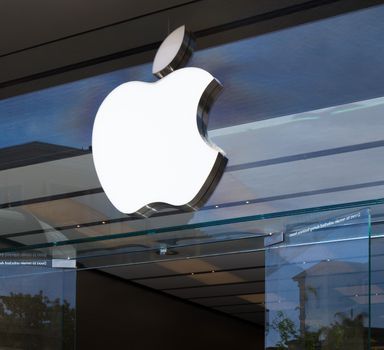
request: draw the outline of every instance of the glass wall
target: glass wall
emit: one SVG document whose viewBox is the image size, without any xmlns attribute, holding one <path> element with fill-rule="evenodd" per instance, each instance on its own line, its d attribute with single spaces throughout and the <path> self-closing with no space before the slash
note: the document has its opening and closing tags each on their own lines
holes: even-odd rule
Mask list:
<svg viewBox="0 0 384 350">
<path fill-rule="evenodd" d="M 266 249 L 266 298 L 266 349 L 330 349 L 334 350 L 343 349 L 367 349 L 370 342 L 371 307 L 371 292 L 373 287 L 370 280 L 370 217 L 368 209 L 316 223 L 310 223 L 293 228 L 284 233 L 284 242 Z"/>
<path fill-rule="evenodd" d="M 76 270 L 59 268 L 60 264 L 47 258 L 43 253 L 25 251 L 24 252 L 2 253 L 0 257 L 0 349 L 31 349 L 42 350 L 61 349 L 70 350 L 75 348 L 76 295 Z"/>
<path fill-rule="evenodd" d="M 201 210 L 188 213 L 169 207 L 146 219 L 123 214 L 115 209 L 104 194 L 94 170 L 91 143 L 93 121 L 99 105 L 112 89 L 125 82 L 135 80 L 154 82 L 150 64 L 144 64 L 5 99 L 0 101 L 0 225 L 1 253 L 8 254 L 1 257 L 0 316 L 4 347 L 49 349 L 60 345 L 71 347 L 75 305 L 75 271 L 70 269 L 98 269 L 213 309 L 259 326 L 268 320 L 266 346 L 271 349 L 294 349 L 327 348 L 331 342 L 341 349 L 366 349 L 370 342 L 378 349 L 383 346 L 384 296 L 382 221 L 384 213 L 383 116 L 384 108 L 384 47 L 382 43 L 384 6 L 380 5 L 277 31 L 199 50 L 188 65 L 206 69 L 223 84 L 224 90 L 211 111 L 207 136 L 226 153 L 229 162 L 217 189 Z M 129 156 L 125 150 L 116 150 L 123 163 Z M 151 265 L 152 274 L 145 275 L 143 263 Z M 143 155 L 143 162 L 150 162 L 153 155 Z M 344 219 L 358 212 L 360 217 Z"/>
</svg>

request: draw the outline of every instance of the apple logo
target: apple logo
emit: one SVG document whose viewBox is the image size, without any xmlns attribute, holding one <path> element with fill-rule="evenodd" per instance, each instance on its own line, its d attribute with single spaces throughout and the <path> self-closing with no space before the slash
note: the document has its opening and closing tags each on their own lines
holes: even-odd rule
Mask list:
<svg viewBox="0 0 384 350">
<path fill-rule="evenodd" d="M 191 34 L 182 26 L 173 31 L 163 42 L 157 52 L 153 65 L 153 74 L 162 79 L 152 83 L 133 81 L 122 84 L 109 93 L 98 109 L 93 128 L 92 141 L 93 157 L 96 171 L 102 187 L 112 204 L 120 211 L 127 214 L 138 214 L 147 217 L 164 207 L 176 207 L 187 211 L 196 210 L 204 204 L 214 190 L 224 171 L 227 161 L 224 153 L 208 140 L 206 128 L 209 109 L 222 87 L 212 75 L 200 68 L 178 68 L 186 63 L 192 53 L 193 40 Z"/>
</svg>

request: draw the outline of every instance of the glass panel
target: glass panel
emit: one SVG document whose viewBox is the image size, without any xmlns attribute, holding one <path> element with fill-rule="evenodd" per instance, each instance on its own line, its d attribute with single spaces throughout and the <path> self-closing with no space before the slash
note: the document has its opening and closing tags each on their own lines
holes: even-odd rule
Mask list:
<svg viewBox="0 0 384 350">
<path fill-rule="evenodd" d="M 380 42 L 384 32 L 383 5 L 318 21 L 197 51 L 190 65 L 205 68 L 224 84 L 224 91 L 211 110 L 208 128 L 209 138 L 227 153 L 229 162 L 223 178 L 207 204 L 197 213 L 183 213 L 170 209 L 148 220 L 141 220 L 118 212 L 109 202 L 101 188 L 94 169 L 90 145 L 93 121 L 98 107 L 106 94 L 119 84 L 132 80 L 153 81 L 150 64 L 144 64 L 6 99 L 0 101 L 0 125 L 3 136 L 0 141 L 0 203 L 1 233 L 8 242 L 17 245 L 101 237 L 132 231 L 213 221 L 229 218 L 285 212 L 293 210 L 384 198 L 384 183 L 380 175 L 384 170 L 381 154 L 384 145 L 382 116 L 384 107 L 383 67 L 384 49 Z M 120 159 L 123 163 L 129 155 L 124 151 Z M 150 161 L 150 157 L 144 157 L 143 161 Z"/>
<path fill-rule="evenodd" d="M 10 235 L 8 239 L 3 240 L 0 252 L 37 250 L 54 258 L 71 260 L 76 261 L 84 267 L 103 267 L 136 263 L 181 259 L 199 256 L 241 251 L 263 249 L 263 239 L 271 233 L 275 235 L 308 221 L 316 222 L 322 220 L 325 215 L 339 216 L 348 214 L 352 208 L 363 209 L 370 205 L 373 223 L 372 230 L 374 236 L 380 236 L 384 206 L 380 201 L 367 201 L 334 206 L 313 208 L 261 215 L 254 215 L 202 222 L 161 227 L 130 227 L 130 221 L 111 225 L 99 225 L 105 228 L 108 233 L 103 235 L 87 236 L 81 238 L 72 234 L 70 229 L 61 231 L 49 230 L 44 231 L 45 237 L 38 230 L 33 234 Z M 80 227 L 78 231 L 92 232 L 93 227 Z M 115 231 L 108 231 L 108 226 L 112 226 Z"/>
<path fill-rule="evenodd" d="M 382 250 L 384 206 L 383 150 L 384 72 L 383 20 L 383 5 L 197 51 L 190 64 L 207 70 L 223 83 L 224 91 L 211 111 L 208 132 L 209 138 L 227 153 L 230 162 L 213 196 L 200 211 L 187 213 L 168 208 L 147 220 L 119 213 L 110 203 L 101 188 L 94 169 L 91 145 L 93 119 L 102 100 L 114 87 L 131 80 L 153 82 L 150 64 L 144 64 L 0 101 L 0 250 L 2 254 L 0 268 L 0 348 L 73 348 L 75 272 L 57 266 L 76 266 L 80 269 L 98 268 L 128 278 L 143 278 L 142 270 L 128 268 L 153 262 L 146 277 L 169 271 L 168 293 L 262 324 L 264 312 L 264 240 L 278 242 L 281 232 L 286 232 L 287 241 L 267 249 L 267 315 L 269 324 L 268 347 L 311 349 L 318 348 L 362 349 L 367 345 L 370 301 L 368 228 L 369 214 L 363 208 L 370 207 L 372 216 L 373 250 L 372 300 L 375 305 L 372 320 L 373 345 L 384 345 L 381 329 L 384 325 L 384 296 Z M 233 274 L 231 264 L 240 253 L 244 255 L 235 262 L 247 270 Z M 161 284 L 154 278 L 141 283 L 153 287 Z M 43 317 L 34 320 L 36 307 L 44 311 Z M 184 274 L 183 282 L 172 280 L 178 272 Z M 352 207 L 361 215 L 347 219 Z M 208 281 L 207 273 L 214 273 L 216 283 Z M 323 217 L 335 217 L 343 221 L 323 221 Z M 324 281 L 319 292 L 312 282 Z M 124 163 L 129 155 L 124 150 L 120 160 Z M 180 289 L 182 282 L 195 291 Z M 185 262 L 194 260 L 195 264 L 186 268 Z M 15 309 L 23 311 L 23 317 L 18 317 Z M 213 283 L 212 288 L 206 288 L 205 283 Z"/>
<path fill-rule="evenodd" d="M 379 287 L 370 284 L 370 217 L 369 210 L 360 211 L 318 222 L 312 222 L 288 228 L 284 235 L 285 241 L 269 248 L 265 251 L 266 263 L 265 273 L 266 293 L 265 303 L 266 313 L 266 349 L 298 349 L 303 350 L 318 349 L 347 350 L 369 349 L 370 319 L 370 294 Z"/>
<path fill-rule="evenodd" d="M 69 268 L 61 268 L 72 264 L 65 261 L 53 260 L 42 253 L 29 251 L 20 253 L 0 253 L 0 349 L 29 349 L 33 350 L 52 349 L 74 350 L 75 346 L 76 270 Z"/>
<path fill-rule="evenodd" d="M 378 350 L 384 348 L 384 267 L 384 243 L 382 226 L 380 230 L 381 235 L 371 240 L 371 286 L 372 284 L 371 293 L 371 303 L 372 307 L 371 312 L 371 335 L 372 343 L 371 350 Z"/>
</svg>

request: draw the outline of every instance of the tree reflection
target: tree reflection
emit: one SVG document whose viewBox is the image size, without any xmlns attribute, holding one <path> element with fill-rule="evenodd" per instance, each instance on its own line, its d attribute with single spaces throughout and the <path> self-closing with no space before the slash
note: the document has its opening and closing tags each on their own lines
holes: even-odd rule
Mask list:
<svg viewBox="0 0 384 350">
<path fill-rule="evenodd" d="M 336 313 L 334 322 L 328 326 L 322 327 L 317 330 L 311 330 L 307 327 L 304 332 L 299 332 L 296 327 L 295 322 L 287 317 L 284 312 L 278 311 L 275 318 L 272 322 L 271 327 L 277 332 L 279 339 L 273 347 L 267 349 L 282 350 L 286 349 L 293 350 L 360 350 L 367 349 L 368 344 L 367 329 L 364 325 L 364 321 L 367 316 L 363 313 L 354 316 L 343 313 Z"/>
<path fill-rule="evenodd" d="M 74 341 L 75 309 L 65 300 L 63 301 L 58 298 L 51 300 L 40 291 L 37 295 L 18 293 L 11 293 L 9 296 L 0 296 L 0 348 L 19 349 L 32 350 L 37 349 L 41 350 L 56 349 L 74 349 Z"/>
<path fill-rule="evenodd" d="M 348 316 L 343 313 L 337 313 L 335 316 L 337 320 L 328 327 L 323 327 L 322 331 L 325 337 L 322 349 L 329 350 L 342 350 L 363 349 L 367 349 L 367 342 L 366 329 L 364 326 L 364 322 L 366 315 L 362 313 L 353 318 L 353 315 Z"/>
<path fill-rule="evenodd" d="M 280 350 L 288 349 L 289 342 L 297 338 L 297 332 L 296 327 L 294 322 L 285 315 L 283 311 L 278 311 L 276 316 L 271 325 L 274 330 L 278 333 L 280 338 L 276 345 L 275 349 Z"/>
</svg>

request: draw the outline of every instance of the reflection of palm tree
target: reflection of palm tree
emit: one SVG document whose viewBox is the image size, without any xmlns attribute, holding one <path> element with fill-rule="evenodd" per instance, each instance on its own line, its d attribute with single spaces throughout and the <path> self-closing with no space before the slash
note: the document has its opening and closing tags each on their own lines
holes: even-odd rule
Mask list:
<svg viewBox="0 0 384 350">
<path fill-rule="evenodd" d="M 366 316 L 363 312 L 354 317 L 352 315 L 348 316 L 344 313 L 336 313 L 335 315 L 336 321 L 329 326 L 322 329 L 322 333 L 324 337 L 323 348 L 325 350 L 343 350 L 366 349 L 367 347 L 368 340 L 365 333 L 364 320 Z"/>
<path fill-rule="evenodd" d="M 278 334 L 280 338 L 276 343 L 274 347 L 268 349 L 282 350 L 286 349 L 299 350 L 314 350 L 318 349 L 327 350 L 360 350 L 367 349 L 369 339 L 367 337 L 366 330 L 364 326 L 364 321 L 367 316 L 363 313 L 359 314 L 355 317 L 352 315 L 348 316 L 343 313 L 335 313 L 336 321 L 329 326 L 321 328 L 315 331 L 311 331 L 307 328 L 298 332 L 294 322 L 286 316 L 284 312 L 278 311 L 275 318 L 272 323 L 272 327 Z"/>
<path fill-rule="evenodd" d="M 67 301 L 61 302 L 59 298 L 51 300 L 41 293 L 34 295 L 19 293 L 12 293 L 8 296 L 0 296 L 0 346 L 24 349 L 26 350 L 61 349 L 69 350 L 74 348 L 74 340 L 75 310 Z"/>
</svg>

